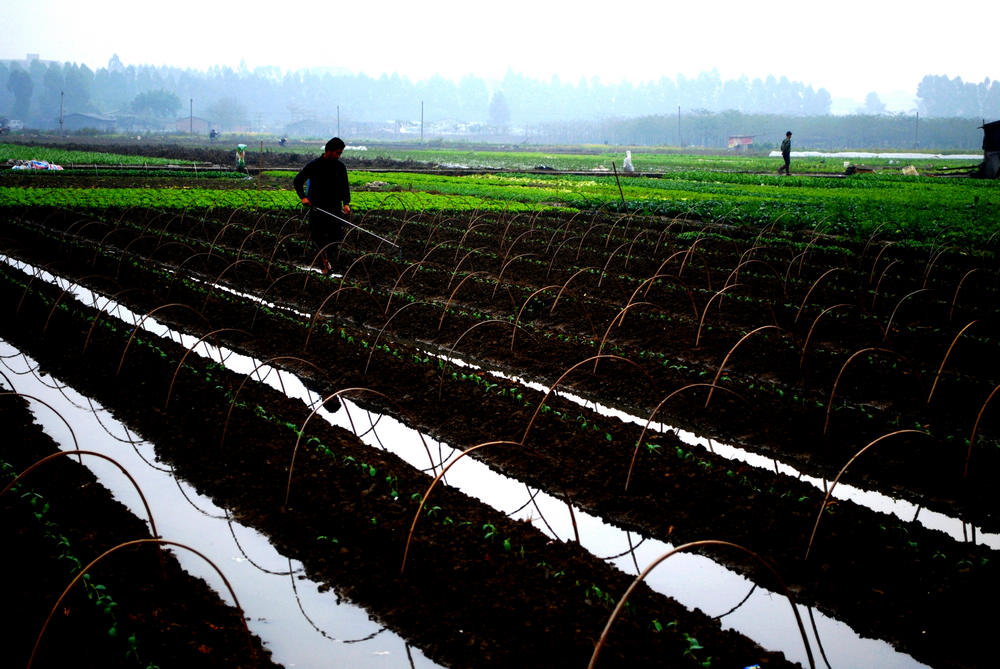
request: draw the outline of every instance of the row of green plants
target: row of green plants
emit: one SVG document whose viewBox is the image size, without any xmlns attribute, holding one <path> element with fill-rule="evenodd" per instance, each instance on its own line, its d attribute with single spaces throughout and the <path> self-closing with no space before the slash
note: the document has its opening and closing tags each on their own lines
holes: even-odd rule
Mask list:
<svg viewBox="0 0 1000 669">
<path fill-rule="evenodd" d="M 776 223 L 787 229 L 811 228 L 824 224 L 833 232 L 856 238 L 869 236 L 874 229 L 888 225 L 910 239 L 946 238 L 950 240 L 985 241 L 995 232 L 992 211 L 1000 210 L 1000 183 L 986 180 L 909 177 L 889 174 L 867 174 L 841 178 L 783 177 L 772 175 L 702 171 L 683 171 L 658 178 L 529 174 L 489 174 L 457 176 L 416 173 L 352 172 L 350 178 L 354 189 L 374 188 L 407 192 L 421 191 L 466 196 L 509 202 L 558 204 L 578 210 L 610 209 L 669 215 L 692 215 L 703 219 L 762 224 Z"/>
<path fill-rule="evenodd" d="M 169 210 L 180 210 L 194 208 L 248 209 L 280 211 L 299 211 L 303 206 L 293 190 L 219 189 L 193 188 L 106 188 L 46 187 L 0 187 L 0 207 L 64 207 L 87 210 L 124 209 L 138 207 Z M 351 208 L 361 213 L 366 210 L 447 211 L 490 211 L 529 212 L 550 210 L 554 207 L 511 201 L 501 201 L 482 198 L 472 195 L 449 195 L 415 191 L 397 193 L 359 192 L 352 196 Z"/>
<path fill-rule="evenodd" d="M 50 503 L 41 493 L 20 484 L 12 487 L 7 494 L 17 498 L 27 515 L 34 519 L 44 540 L 53 545 L 53 553 L 59 562 L 67 567 L 65 577 L 68 583 L 83 567 L 84 563 L 62 526 L 54 520 Z M 156 669 L 156 664 L 140 662 L 138 640 L 135 632 L 127 632 L 117 611 L 118 605 L 105 585 L 94 581 L 89 573 L 84 575 L 80 582 L 83 590 L 96 615 L 102 616 L 107 625 L 107 636 L 121 644 L 122 651 L 127 660 L 144 669 Z M 17 477 L 18 470 L 7 461 L 0 459 L 0 480 L 9 482 Z"/>
<path fill-rule="evenodd" d="M 584 145 L 563 148 L 553 147 L 548 150 L 523 150 L 518 148 L 489 150 L 483 149 L 384 146 L 370 147 L 363 151 L 349 149 L 344 152 L 345 158 L 367 159 L 378 158 L 425 163 L 429 166 L 457 166 L 479 169 L 532 170 L 548 168 L 573 171 L 612 170 L 622 171 L 625 147 L 617 150 L 603 145 Z M 759 154 L 689 154 L 649 147 L 631 148 L 633 165 L 638 172 L 666 172 L 691 170 L 775 172 L 781 163 L 779 158 Z M 844 157 L 796 157 L 794 161 L 795 171 L 822 174 L 838 174 L 843 172 Z M 965 164 L 972 161 L 945 161 L 928 154 L 926 158 L 906 159 L 905 164 L 913 164 L 919 169 L 934 169 L 944 165 Z M 851 161 L 898 171 L 903 166 L 899 159 L 872 157 Z"/>
<path fill-rule="evenodd" d="M 43 160 L 64 166 L 76 164 L 81 165 L 128 165 L 139 166 L 148 165 L 193 164 L 193 161 L 130 155 L 95 151 L 69 150 L 51 147 L 35 146 L 16 144 L 0 143 L 0 163 L 4 163 L 10 160 Z"/>
<path fill-rule="evenodd" d="M 172 179 L 235 179 L 246 180 L 247 176 L 245 173 L 212 169 L 203 169 L 194 171 L 168 168 L 132 167 L 115 168 L 105 167 L 84 168 L 80 167 L 71 167 L 60 171 L 50 170 L 29 170 L 15 172 L 19 176 L 28 176 L 42 180 L 49 179 L 56 180 L 68 177 L 134 177 Z M 0 172 L 0 177 L 5 176 Z"/>
</svg>

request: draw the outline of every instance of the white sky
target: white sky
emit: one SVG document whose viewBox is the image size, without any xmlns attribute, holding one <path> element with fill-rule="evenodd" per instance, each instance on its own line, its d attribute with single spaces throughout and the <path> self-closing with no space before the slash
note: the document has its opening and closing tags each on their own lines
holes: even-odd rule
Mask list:
<svg viewBox="0 0 1000 669">
<path fill-rule="evenodd" d="M 204 70 L 213 65 L 277 66 L 284 71 L 316 66 L 337 67 L 374 76 L 396 72 L 415 81 L 437 74 L 456 80 L 466 74 L 498 80 L 509 70 L 546 81 L 557 74 L 564 83 L 597 76 L 605 83 L 626 79 L 636 82 L 696 75 L 716 67 L 722 78 L 780 76 L 829 91 L 833 98 L 850 97 L 860 101 L 872 90 L 884 99 L 897 91 L 913 96 L 924 74 L 945 75 L 976 83 L 1000 77 L 995 41 L 988 32 L 999 12 L 995 0 L 971 0 L 947 6 L 900 0 L 837 0 L 823 3 L 807 0 L 704 0 L 679 4 L 664 0 L 547 2 L 543 0 L 501 0 L 487 4 L 474 0 L 387 0 L 368 2 L 200 2 L 185 0 L 149 4 L 120 0 L 18 0 L 3 3 L 0 59 L 22 59 L 35 52 L 44 60 L 82 63 L 93 69 L 104 67 L 115 52 L 126 65 L 166 65 Z"/>
</svg>

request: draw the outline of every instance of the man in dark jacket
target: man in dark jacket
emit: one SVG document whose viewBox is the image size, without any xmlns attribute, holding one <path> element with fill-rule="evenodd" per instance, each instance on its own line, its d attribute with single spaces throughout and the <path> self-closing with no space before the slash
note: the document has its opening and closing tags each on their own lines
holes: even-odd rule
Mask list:
<svg viewBox="0 0 1000 669">
<path fill-rule="evenodd" d="M 322 209 L 335 215 L 350 215 L 350 191 L 346 168 L 340 159 L 346 144 L 338 137 L 333 137 L 326 145 L 322 156 L 311 161 L 294 177 L 293 185 L 303 204 L 309 206 L 309 227 L 313 243 L 318 247 L 323 264 L 323 273 L 328 275 L 332 268 L 327 256 L 327 249 L 337 250 L 345 235 L 344 224 L 335 217 L 317 210 Z"/>
<path fill-rule="evenodd" d="M 781 143 L 780 149 L 783 160 L 783 166 L 779 168 L 778 173 L 781 174 L 783 170 L 786 176 L 790 174 L 790 162 L 791 140 L 792 132 L 787 130 L 785 138 Z"/>
</svg>

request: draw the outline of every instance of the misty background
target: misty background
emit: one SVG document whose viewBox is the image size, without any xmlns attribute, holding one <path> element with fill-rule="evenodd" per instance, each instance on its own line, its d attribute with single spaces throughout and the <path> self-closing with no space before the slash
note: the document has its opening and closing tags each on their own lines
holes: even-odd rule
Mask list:
<svg viewBox="0 0 1000 669">
<path fill-rule="evenodd" d="M 533 79 L 509 70 L 501 80 L 489 80 L 470 74 L 454 80 L 437 75 L 416 82 L 397 74 L 374 77 L 326 67 L 284 71 L 276 67 L 187 69 L 167 66 L 125 65 L 115 54 L 106 66 L 93 71 L 85 65 L 47 61 L 30 54 L 26 59 L 0 61 L 0 117 L 20 120 L 26 128 L 82 134 L 167 132 L 206 135 L 213 129 L 221 133 L 261 133 L 294 138 L 327 138 L 335 134 L 352 140 L 481 141 L 526 144 L 580 144 L 653 145 L 725 148 L 732 136 L 752 136 L 758 149 L 777 145 L 787 128 L 794 131 L 795 147 L 833 150 L 853 148 L 927 148 L 935 150 L 977 149 L 982 140 L 981 124 L 1000 118 L 1000 81 L 963 82 L 961 78 L 927 74 L 919 83 L 910 108 L 890 110 L 874 90 L 849 113 L 834 114 L 830 93 L 777 75 L 723 80 L 717 70 L 638 84 L 628 82 L 604 83 L 596 77 L 571 81 Z"/>
</svg>

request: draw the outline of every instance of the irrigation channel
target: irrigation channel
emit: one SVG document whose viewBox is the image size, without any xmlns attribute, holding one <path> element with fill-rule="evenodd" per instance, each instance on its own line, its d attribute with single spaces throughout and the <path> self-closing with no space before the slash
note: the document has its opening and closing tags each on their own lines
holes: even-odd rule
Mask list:
<svg viewBox="0 0 1000 669">
<path fill-rule="evenodd" d="M 103 405 L 155 447 L 157 457 L 234 518 L 267 536 L 308 577 L 363 607 L 434 661 L 447 666 L 584 666 L 599 647 L 603 665 L 657 666 L 666 656 L 696 666 L 785 666 L 786 656 L 807 662 L 889 666 L 891 661 L 838 637 L 819 613 L 902 652 L 890 656 L 938 667 L 984 666 L 992 656 L 992 624 L 968 604 L 997 589 L 995 475 L 1000 458 L 994 421 L 978 422 L 997 382 L 995 262 L 989 250 L 912 247 L 873 235 L 868 241 L 818 233 L 640 216 L 480 213 L 463 217 L 373 212 L 362 223 L 403 247 L 403 257 L 384 255 L 368 238 L 346 241 L 340 278 L 310 273 L 296 218 L 266 212 L 102 210 L 97 217 L 55 208 L 13 211 L 4 234 L 9 263 L 0 263 L 1 336 L 55 377 Z M 729 588 L 721 572 L 675 575 L 681 556 L 657 563 L 671 544 L 712 558 L 746 579 Z M 786 633 L 778 642 L 737 620 L 765 587 L 777 608 L 750 616 Z M 841 494 L 849 484 L 887 494 L 877 504 Z M 472 459 L 505 478 L 463 478 Z M 688 599 L 684 589 L 700 589 L 722 584 L 720 598 Z M 292 373 L 316 395 L 289 398 Z M 660 420 L 713 439 L 695 445 Z M 211 357 L 188 354 L 194 340 L 212 340 Z M 188 338 L 139 328 L 155 320 Z M 742 460 L 722 455 L 721 441 L 740 445 Z M 652 578 L 631 590 L 634 574 L 649 564 Z M 286 371 L 250 374 L 259 360 Z M 416 432 L 390 430 L 390 415 Z M 470 454 L 457 460 L 446 443 Z"/>
<path fill-rule="evenodd" d="M 383 625 L 373 622 L 364 610 L 345 602 L 303 575 L 303 568 L 268 544 L 266 537 L 234 521 L 227 509 L 220 509 L 176 476 L 171 467 L 157 464 L 154 449 L 88 398 L 82 397 L 56 379 L 45 380 L 31 373 L 38 364 L 4 342 L 0 356 L 18 380 L 16 391 L 43 401 L 74 428 L 81 447 L 112 455 L 129 470 L 156 505 L 154 510 L 162 535 L 196 546 L 225 568 L 238 593 L 253 632 L 262 638 L 275 660 L 287 666 L 312 667 L 348 664 L 355 667 L 437 666 Z M 558 541 L 577 535 L 586 550 L 632 575 L 673 546 L 655 539 L 618 529 L 577 507 L 568 513 L 562 501 L 494 471 L 469 457 L 449 467 L 446 482 L 515 519 L 531 522 Z M 257 380 L 300 400 L 331 424 L 355 431 L 371 448 L 387 448 L 421 470 L 429 467 L 414 446 L 428 439 L 389 416 L 376 414 L 345 399 L 335 413 L 322 408 L 322 398 L 293 375 L 176 331 L 150 317 L 145 319 L 107 297 L 5 256 L 1 260 L 30 276 L 68 291 L 84 304 L 102 304 L 101 310 L 127 324 L 168 338 L 211 360 L 220 360 L 235 373 L 255 376 Z M 789 617 L 785 599 L 702 555 L 680 554 L 666 567 L 651 574 L 647 582 L 657 591 L 722 618 L 723 624 L 800 663 L 807 663 L 801 640 Z M 896 668 L 927 666 L 881 641 L 862 638 L 842 622 L 800 605 L 801 615 L 811 621 L 812 641 L 831 666 L 874 666 Z M 655 429 L 682 433 L 686 440 L 731 458 L 803 478 L 794 468 L 660 424 Z M 887 513 L 921 515 L 910 504 L 841 484 L 835 494 Z M 141 517 L 143 511 L 133 490 L 111 465 L 87 461 L 104 485 Z M 998 536 L 975 531 L 960 520 L 925 511 L 922 522 L 963 540 L 972 532 L 979 542 L 997 547 Z M 36 408 L 36 417 L 66 450 L 76 445 L 64 422 L 43 408 Z M 438 470 L 455 461 L 459 452 L 438 441 L 432 448 Z M 210 581 L 215 575 L 202 561 L 180 555 L 185 568 Z M 641 424 L 644 419 L 594 404 L 597 411 Z"/>
</svg>

